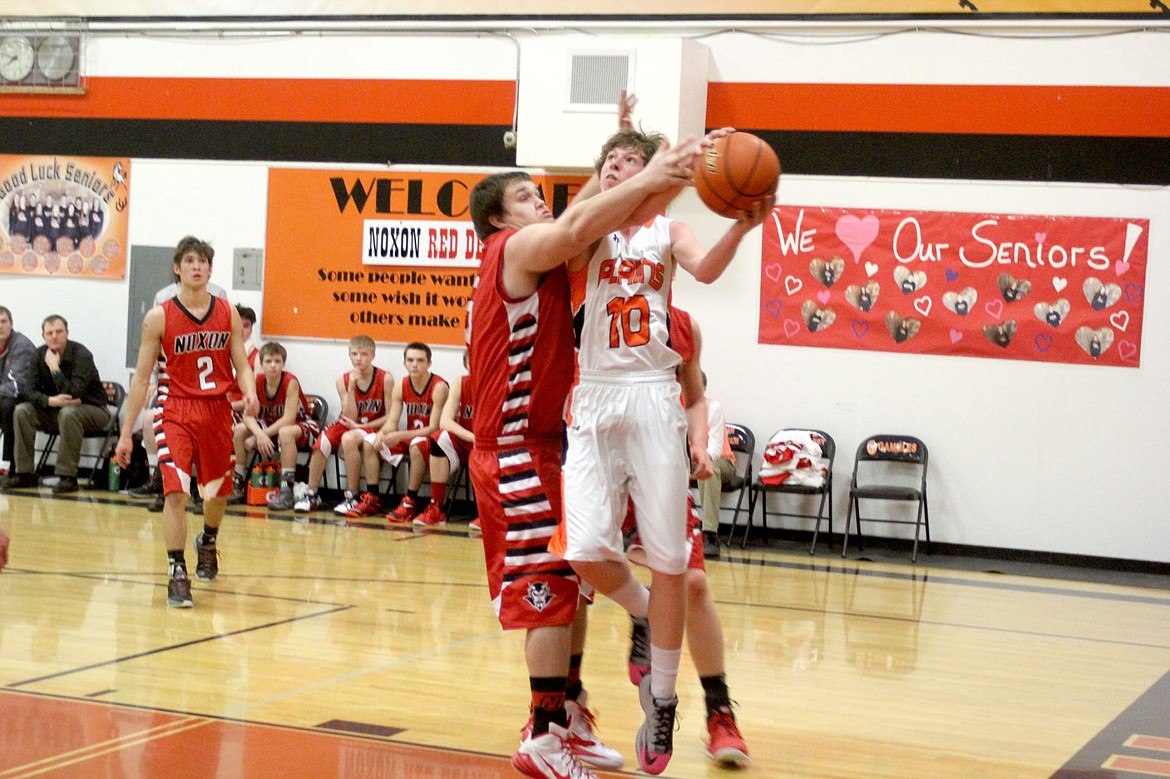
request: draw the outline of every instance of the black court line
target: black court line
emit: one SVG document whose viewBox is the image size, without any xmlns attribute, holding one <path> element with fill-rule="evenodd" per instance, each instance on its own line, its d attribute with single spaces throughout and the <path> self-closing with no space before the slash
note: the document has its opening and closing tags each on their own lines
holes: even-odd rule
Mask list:
<svg viewBox="0 0 1170 779">
<path fill-rule="evenodd" d="M 313 619 L 354 608 L 353 606 L 342 606 L 323 611 L 241 629 L 150 650 L 143 652 L 71 669 L 35 678 L 3 685 L 5 688 L 14 689 L 27 685 L 71 675 L 99 668 L 117 664 L 196 645 L 305 620 Z"/>
<path fill-rule="evenodd" d="M 874 614 L 864 612 L 788 606 L 781 604 L 748 603 L 715 599 L 714 603 L 734 607 L 743 607 L 817 614 L 891 622 L 911 623 L 917 625 L 968 630 L 1008 635 L 1030 636 L 1084 642 L 1112 646 L 1120 646 L 1156 649 L 1170 649 L 1170 645 L 1145 643 L 1118 639 L 1097 638 L 1063 633 L 1056 633 L 953 622 L 926 620 L 909 616 L 898 616 Z"/>
<path fill-rule="evenodd" d="M 923 583 L 947 584 L 955 586 L 1020 592 L 1164 606 L 1170 607 L 1170 597 L 1162 597 L 1117 593 L 1095 592 L 1090 590 L 1070 589 L 1049 586 L 1021 584 L 991 581 L 982 581 L 920 572 L 906 573 L 891 571 L 871 570 L 859 567 L 846 568 L 814 563 L 798 563 L 779 560 L 767 560 L 744 557 L 734 558 L 730 560 L 747 565 L 798 570 L 822 571 L 838 575 L 848 574 L 873 578 L 883 578 L 904 581 L 919 581 Z M 1012 574 L 1024 578 L 1030 578 L 1025 574 Z M 972 572 L 978 575 L 986 575 L 979 572 Z M 1105 586 L 1126 586 L 1122 585 L 1100 585 Z"/>
</svg>

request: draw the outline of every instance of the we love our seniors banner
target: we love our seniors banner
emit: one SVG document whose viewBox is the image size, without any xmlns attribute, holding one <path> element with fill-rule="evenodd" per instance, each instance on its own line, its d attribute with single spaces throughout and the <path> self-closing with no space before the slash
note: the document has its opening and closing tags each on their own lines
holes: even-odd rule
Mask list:
<svg viewBox="0 0 1170 779">
<path fill-rule="evenodd" d="M 759 343 L 1135 367 L 1140 366 L 1149 220 L 1141 219 L 987 214 L 778 206 L 764 224 L 759 325 Z"/>
<path fill-rule="evenodd" d="M 462 345 L 465 310 L 483 251 L 469 213 L 469 195 L 475 184 L 490 174 L 483 172 L 362 171 L 276 168 L 269 171 L 267 242 L 263 292 L 265 332 L 273 335 L 346 340 L 361 333 L 377 341 L 404 343 L 417 340 L 432 345 Z M 559 214 L 587 178 L 583 177 L 532 174 L 554 213 Z"/>
<path fill-rule="evenodd" d="M 50 155 L 0 155 L 0 273 L 30 275 L 122 279 L 126 272 L 130 163 L 129 158 L 103 158 Z"/>
</svg>

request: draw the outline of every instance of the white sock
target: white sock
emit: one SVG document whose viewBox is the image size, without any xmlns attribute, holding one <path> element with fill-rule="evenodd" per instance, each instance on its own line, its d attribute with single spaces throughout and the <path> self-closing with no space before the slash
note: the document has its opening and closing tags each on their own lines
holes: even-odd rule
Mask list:
<svg viewBox="0 0 1170 779">
<path fill-rule="evenodd" d="M 651 694 L 658 699 L 670 699 L 675 696 L 676 686 L 682 651 L 681 647 L 676 650 L 665 650 L 655 645 L 652 640 L 651 645 Z"/>
<path fill-rule="evenodd" d="M 623 584 L 613 591 L 605 595 L 624 608 L 633 617 L 645 618 L 648 614 L 648 608 L 649 590 L 637 579 L 630 575 Z"/>
</svg>

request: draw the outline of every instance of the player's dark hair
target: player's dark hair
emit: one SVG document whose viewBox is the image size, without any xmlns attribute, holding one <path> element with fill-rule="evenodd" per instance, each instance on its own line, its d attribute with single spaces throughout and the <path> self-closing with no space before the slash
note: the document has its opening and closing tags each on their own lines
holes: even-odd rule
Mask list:
<svg viewBox="0 0 1170 779">
<path fill-rule="evenodd" d="M 510 171 L 489 176 L 475 185 L 470 195 L 470 209 L 473 223 L 478 237 L 482 240 L 501 229 L 492 224 L 491 219 L 504 215 L 504 195 L 509 185 L 516 181 L 531 181 L 531 175 L 522 171 Z"/>
<path fill-rule="evenodd" d="M 645 133 L 631 129 L 619 131 L 609 138 L 602 147 L 599 157 L 595 161 L 595 170 L 600 173 L 606 158 L 611 151 L 617 148 L 631 149 L 641 154 L 644 164 L 649 162 L 665 139 L 664 135 L 660 133 Z"/>
<path fill-rule="evenodd" d="M 250 307 L 240 304 L 236 304 L 236 307 L 241 319 L 247 320 L 253 325 L 255 325 L 257 321 L 257 316 L 255 310 Z"/>
<path fill-rule="evenodd" d="M 424 351 L 429 362 L 432 358 L 432 349 L 426 344 L 418 341 L 414 341 L 407 344 L 404 349 L 404 359 L 407 352 L 411 350 L 419 350 Z"/>
<path fill-rule="evenodd" d="M 68 332 L 69 327 L 67 320 L 63 316 L 56 314 L 51 314 L 42 321 L 42 332 L 44 327 L 52 322 L 60 321 Z"/>
<path fill-rule="evenodd" d="M 187 253 L 192 251 L 208 260 L 209 267 L 213 265 L 214 254 L 214 250 L 208 243 L 193 236 L 188 235 L 181 239 L 175 249 L 172 264 L 174 266 L 180 264 L 183 256 Z M 178 281 L 179 277 L 175 272 L 173 280 Z"/>
</svg>

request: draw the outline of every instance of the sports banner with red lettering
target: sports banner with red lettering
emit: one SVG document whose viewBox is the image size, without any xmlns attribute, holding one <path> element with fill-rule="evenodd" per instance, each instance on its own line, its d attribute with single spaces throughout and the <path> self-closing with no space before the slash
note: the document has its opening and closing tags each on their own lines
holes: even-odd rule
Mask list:
<svg viewBox="0 0 1170 779">
<path fill-rule="evenodd" d="M 785 206 L 776 208 L 764 224 L 759 325 L 760 343 L 1136 367 L 1140 365 L 1149 219 L 980 214 Z"/>
<path fill-rule="evenodd" d="M 130 162 L 129 158 L 102 158 L 49 155 L 0 155 L 0 273 L 49 276 L 123 279 L 126 272 Z"/>
<path fill-rule="evenodd" d="M 407 170 L 366 171 L 274 168 L 269 171 L 267 241 L 263 291 L 264 332 L 271 335 L 345 340 L 362 333 L 377 341 L 405 343 L 418 340 L 431 345 L 462 345 L 465 310 L 482 252 L 469 214 L 469 194 L 487 172 L 423 172 Z M 560 212 L 586 179 L 582 177 L 533 174 L 555 214 Z"/>
</svg>

